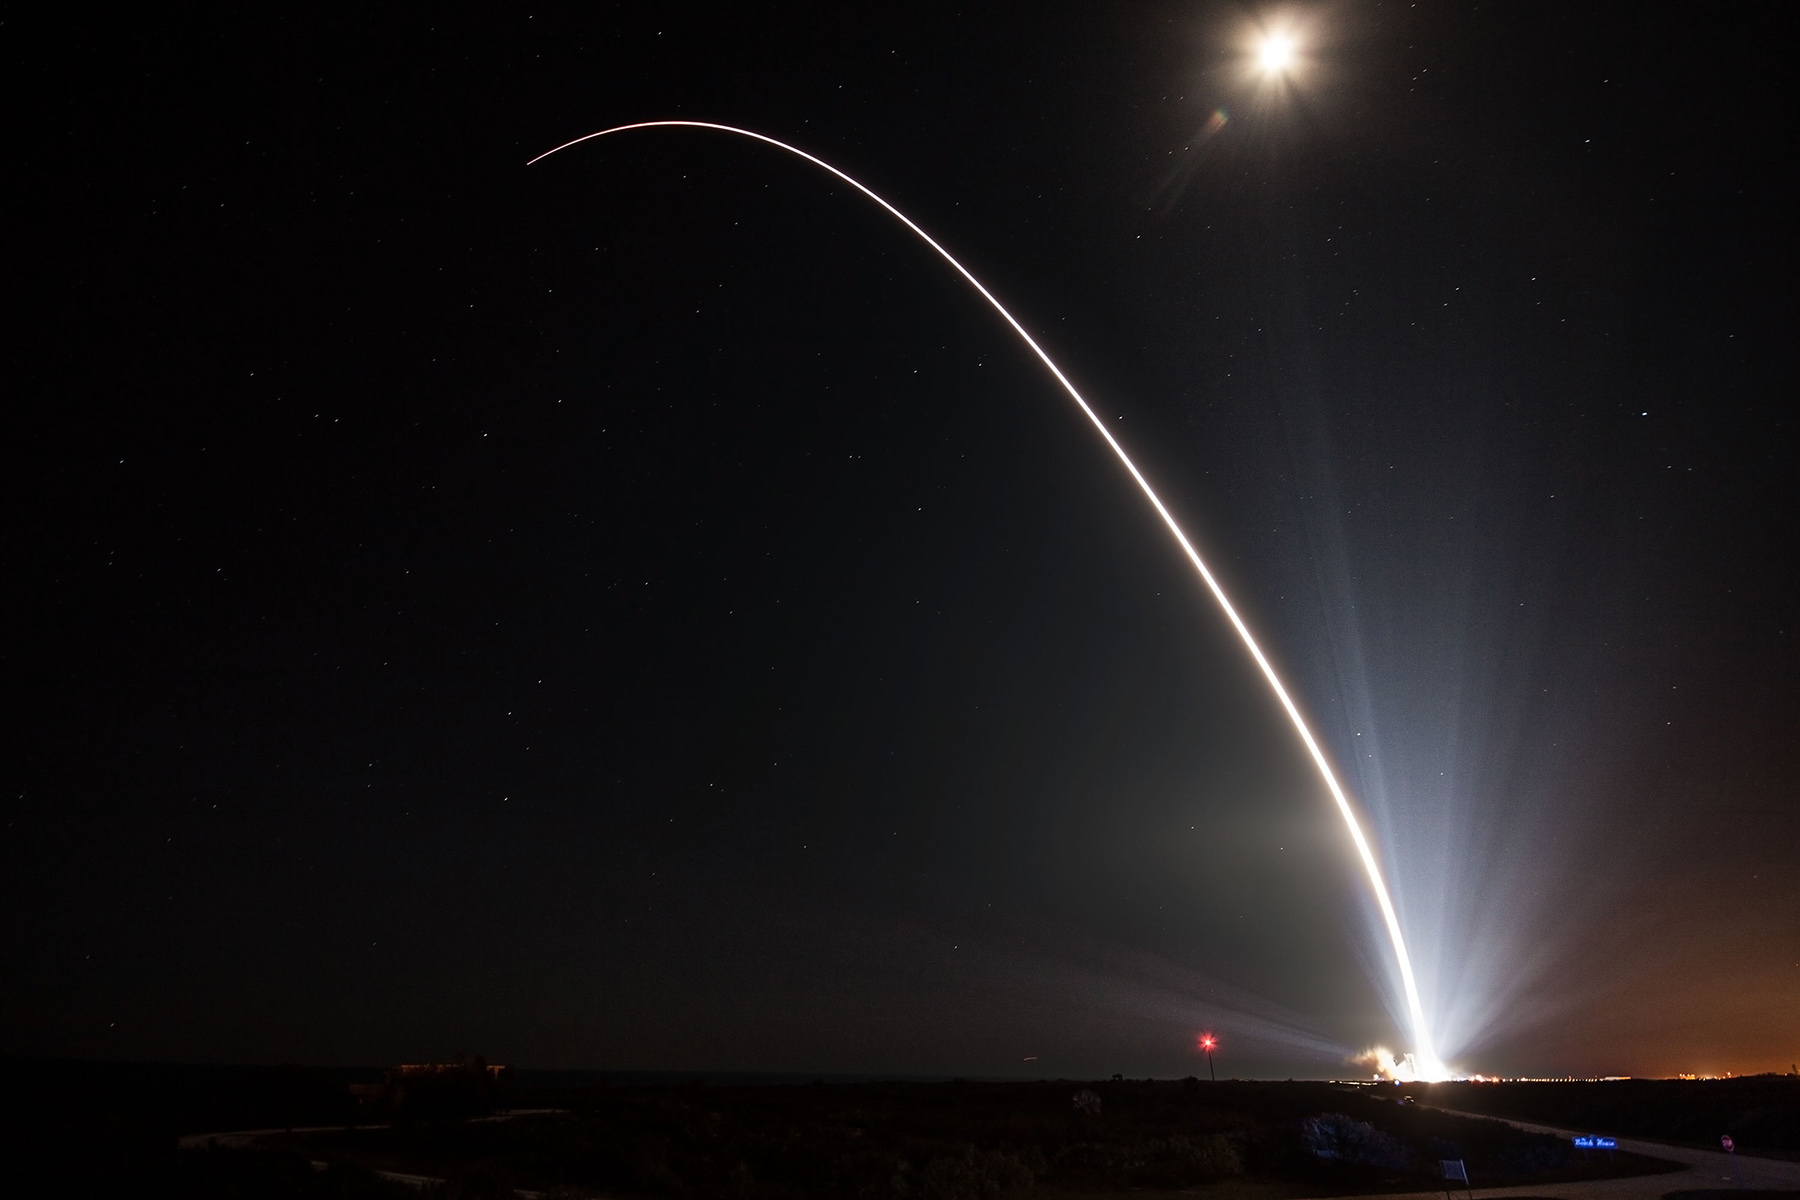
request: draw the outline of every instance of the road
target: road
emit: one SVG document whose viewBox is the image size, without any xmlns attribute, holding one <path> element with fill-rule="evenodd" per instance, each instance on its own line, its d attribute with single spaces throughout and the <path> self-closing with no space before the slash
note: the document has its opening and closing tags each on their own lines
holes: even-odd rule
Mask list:
<svg viewBox="0 0 1800 1200">
<path fill-rule="evenodd" d="M 1672 1193 L 1714 1191 L 1779 1191 L 1800 1192 L 1800 1162 L 1764 1159 L 1621 1138 L 1616 1142 L 1619 1150 L 1685 1164 L 1685 1171 L 1622 1178 L 1500 1188 L 1473 1188 L 1476 1200 L 1506 1200 L 1510 1197 L 1545 1198 L 1549 1200 L 1661 1200 Z M 1507 1123 L 1526 1131 L 1572 1138 L 1579 1132 L 1508 1119 Z M 1419 1200 L 1419 1192 L 1357 1198 L 1361 1200 Z M 1499 1120 L 1486 1114 L 1457 1112 L 1462 1116 Z"/>
</svg>

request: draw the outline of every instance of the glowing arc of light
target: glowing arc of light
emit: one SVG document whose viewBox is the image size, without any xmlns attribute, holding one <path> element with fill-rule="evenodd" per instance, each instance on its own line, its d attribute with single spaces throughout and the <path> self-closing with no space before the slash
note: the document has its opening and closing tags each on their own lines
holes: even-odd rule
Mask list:
<svg viewBox="0 0 1800 1200">
<path fill-rule="evenodd" d="M 1367 873 L 1395 952 L 1412 1024 L 1418 1061 L 1440 1071 L 1432 1046 L 1410 958 L 1395 910 L 1374 854 L 1346 794 L 1304 718 L 1249 629 L 1183 530 L 1110 430 L 1048 354 L 981 281 L 923 229 L 886 199 L 833 165 L 805 151 L 761 133 L 722 124 L 687 120 L 658 120 L 613 127 L 576 138 L 530 159 L 527 167 L 581 143 L 620 133 L 651 128 L 691 128 L 727 133 L 767 144 L 815 165 L 859 191 L 900 222 L 962 276 L 1026 344 L 1093 425 L 1167 527 L 1216 600 L 1283 707 L 1331 793 Z"/>
</svg>

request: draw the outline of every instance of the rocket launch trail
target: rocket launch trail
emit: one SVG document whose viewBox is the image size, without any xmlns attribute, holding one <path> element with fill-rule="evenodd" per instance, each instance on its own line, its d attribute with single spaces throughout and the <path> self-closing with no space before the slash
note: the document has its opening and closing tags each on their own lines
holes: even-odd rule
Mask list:
<svg viewBox="0 0 1800 1200">
<path fill-rule="evenodd" d="M 531 159 L 528 166 L 582 143 L 629 131 L 675 128 L 708 130 L 758 141 L 811 163 L 857 190 L 895 218 L 956 271 L 983 298 L 1041 362 L 1093 426 L 1159 516 L 1226 616 L 1287 714 L 1335 802 L 1364 867 L 1391 940 L 1412 1027 L 1415 1061 L 1422 1079 L 1442 1078 L 1445 1073 L 1434 1051 L 1403 933 L 1376 857 L 1351 804 L 1319 744 L 1282 681 L 1197 550 L 1110 430 L 1054 361 L 1018 321 L 973 274 L 932 237 L 896 207 L 845 172 L 803 150 L 760 133 L 716 123 L 681 120 L 661 120 L 617 126 L 571 140 Z"/>
</svg>

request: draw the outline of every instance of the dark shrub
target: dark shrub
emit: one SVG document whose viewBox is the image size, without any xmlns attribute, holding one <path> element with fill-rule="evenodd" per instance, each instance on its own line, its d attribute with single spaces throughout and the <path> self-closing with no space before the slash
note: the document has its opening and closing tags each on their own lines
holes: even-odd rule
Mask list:
<svg viewBox="0 0 1800 1200">
<path fill-rule="evenodd" d="M 969 1146 L 962 1154 L 933 1157 L 921 1170 L 914 1171 L 905 1163 L 892 1179 L 891 1186 L 896 1194 L 926 1200 L 977 1200 L 1008 1191 L 1030 1189 L 1034 1182 L 1034 1172 L 1021 1158 L 1006 1151 L 981 1151 Z"/>
<path fill-rule="evenodd" d="M 1326 1113 L 1304 1119 L 1301 1124 L 1301 1134 L 1308 1150 L 1318 1158 L 1376 1167 L 1389 1170 L 1406 1170 L 1412 1165 L 1413 1152 L 1407 1145 L 1363 1122 L 1359 1122 L 1341 1113 Z"/>
</svg>

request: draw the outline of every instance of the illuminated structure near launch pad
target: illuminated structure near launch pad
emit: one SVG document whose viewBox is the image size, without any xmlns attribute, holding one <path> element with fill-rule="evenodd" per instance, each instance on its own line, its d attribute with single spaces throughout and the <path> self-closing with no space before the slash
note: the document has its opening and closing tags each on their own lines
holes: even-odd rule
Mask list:
<svg viewBox="0 0 1800 1200">
<path fill-rule="evenodd" d="M 862 193 L 906 227 L 969 283 L 1031 350 L 1079 408 L 1141 490 L 1214 597 L 1283 707 L 1331 794 L 1363 864 L 1391 941 L 1412 1026 L 1415 1072 L 1422 1079 L 1444 1079 L 1448 1074 L 1437 1058 L 1423 1011 L 1411 961 L 1392 900 L 1369 842 L 1342 786 L 1299 710 L 1250 631 L 1187 536 L 1115 437 L 1053 360 L 1017 320 L 977 278 L 932 237 L 888 201 L 838 168 L 792 145 L 752 131 L 716 123 L 682 120 L 662 120 L 617 126 L 574 139 L 531 159 L 528 166 L 576 145 L 610 135 L 645 129 L 678 128 L 709 130 L 758 141 L 814 164 Z"/>
</svg>

